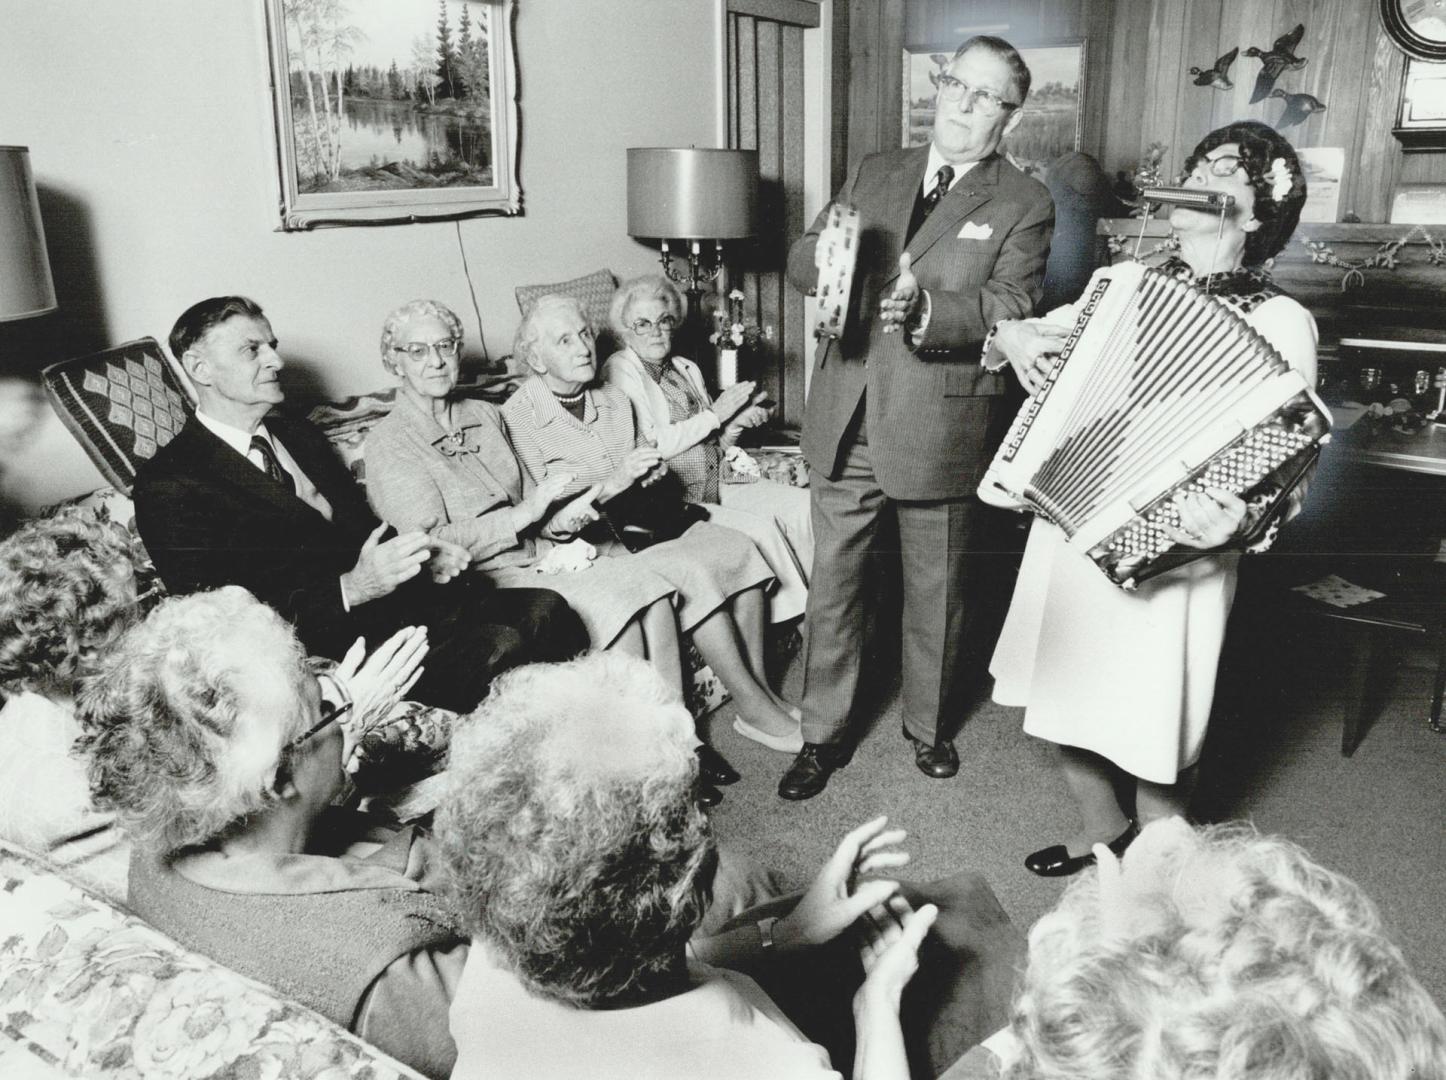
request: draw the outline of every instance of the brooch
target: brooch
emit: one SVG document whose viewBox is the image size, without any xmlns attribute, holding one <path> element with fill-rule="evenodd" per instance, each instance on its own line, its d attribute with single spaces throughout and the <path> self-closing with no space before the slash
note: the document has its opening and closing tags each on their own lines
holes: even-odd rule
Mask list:
<svg viewBox="0 0 1446 1080">
<path fill-rule="evenodd" d="M 471 428 L 465 428 L 458 431 L 447 433 L 433 444 L 443 455 L 449 458 L 453 458 L 463 454 L 479 454 L 482 449 Z"/>
</svg>

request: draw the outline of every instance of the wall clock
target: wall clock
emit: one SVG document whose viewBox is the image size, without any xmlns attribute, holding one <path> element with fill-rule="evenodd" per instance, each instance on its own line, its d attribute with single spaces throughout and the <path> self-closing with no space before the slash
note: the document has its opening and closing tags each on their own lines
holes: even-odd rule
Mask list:
<svg viewBox="0 0 1446 1080">
<path fill-rule="evenodd" d="M 1405 54 L 1420 60 L 1432 62 L 1446 62 L 1446 0 L 1381 0 L 1380 11 L 1383 26 L 1393 41 Z"/>
</svg>

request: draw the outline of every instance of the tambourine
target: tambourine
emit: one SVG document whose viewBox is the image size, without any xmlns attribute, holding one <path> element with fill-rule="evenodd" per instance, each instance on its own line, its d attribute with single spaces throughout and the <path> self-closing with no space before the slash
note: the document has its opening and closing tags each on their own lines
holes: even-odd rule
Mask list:
<svg viewBox="0 0 1446 1080">
<path fill-rule="evenodd" d="M 813 332 L 815 338 L 838 338 L 842 336 L 848 311 L 860 236 L 860 214 L 854 207 L 835 203 L 830 205 L 826 222 L 820 233 L 815 249 L 815 263 L 818 269 L 816 293 L 817 303 Z"/>
</svg>

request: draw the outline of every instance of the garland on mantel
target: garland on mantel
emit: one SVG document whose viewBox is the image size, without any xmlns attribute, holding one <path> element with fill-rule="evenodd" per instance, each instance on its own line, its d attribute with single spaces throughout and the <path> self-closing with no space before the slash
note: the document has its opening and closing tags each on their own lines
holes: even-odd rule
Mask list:
<svg viewBox="0 0 1446 1080">
<path fill-rule="evenodd" d="M 1446 267 L 1446 240 L 1437 240 L 1423 225 L 1416 225 L 1398 239 L 1385 243 L 1369 258 L 1351 262 L 1341 259 L 1329 245 L 1323 241 L 1302 238 L 1302 242 L 1309 251 L 1312 262 L 1345 270 L 1341 283 L 1341 292 L 1345 292 L 1352 286 L 1359 287 L 1365 283 L 1364 270 L 1377 268 L 1394 269 L 1398 266 L 1400 249 L 1419 236 L 1429 246 L 1425 261 L 1431 266 Z"/>
</svg>

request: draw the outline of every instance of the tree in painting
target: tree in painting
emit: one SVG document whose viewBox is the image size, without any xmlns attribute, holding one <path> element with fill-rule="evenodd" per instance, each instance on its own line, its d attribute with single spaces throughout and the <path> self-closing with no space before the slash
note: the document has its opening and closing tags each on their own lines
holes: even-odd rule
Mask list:
<svg viewBox="0 0 1446 1080">
<path fill-rule="evenodd" d="M 472 0 L 418 0 L 280 0 L 286 28 L 292 132 L 299 192 L 303 194 L 407 188 L 491 185 L 493 176 L 488 4 Z"/>
</svg>

